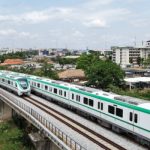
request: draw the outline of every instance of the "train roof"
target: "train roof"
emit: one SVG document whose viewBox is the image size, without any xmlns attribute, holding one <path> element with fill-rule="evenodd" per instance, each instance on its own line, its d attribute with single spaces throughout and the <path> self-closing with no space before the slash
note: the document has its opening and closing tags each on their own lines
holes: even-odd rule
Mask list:
<svg viewBox="0 0 150 150">
<path fill-rule="evenodd" d="M 20 76 L 12 72 L 6 71 L 0 71 L 0 75 L 4 77 L 13 79 L 14 80 L 21 79 L 22 78 L 21 74 Z"/>
<path fill-rule="evenodd" d="M 142 103 L 144 104 L 140 104 L 139 107 L 144 108 L 150 110 L 150 103 Z"/>
<path fill-rule="evenodd" d="M 30 78 L 40 80 L 42 81 L 51 83 L 56 84 L 58 85 L 67 87 L 73 89 L 78 90 L 89 93 L 94 95 L 106 97 L 105 98 L 113 99 L 119 101 L 128 103 L 134 105 L 141 106 L 139 105 L 147 103 L 150 102 L 145 100 L 132 97 L 123 95 L 124 96 L 120 95 L 110 92 L 106 92 L 102 90 L 88 87 L 84 86 L 77 85 L 69 83 L 63 82 L 63 81 L 48 79 L 48 78 L 33 76 L 31 74 Z"/>
</svg>

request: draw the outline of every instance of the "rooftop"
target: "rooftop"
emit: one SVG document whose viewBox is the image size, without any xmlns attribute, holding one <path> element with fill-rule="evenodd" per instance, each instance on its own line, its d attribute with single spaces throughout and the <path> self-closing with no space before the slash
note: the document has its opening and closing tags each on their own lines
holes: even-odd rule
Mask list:
<svg viewBox="0 0 150 150">
<path fill-rule="evenodd" d="M 24 63 L 22 59 L 7 59 L 4 61 L 5 62 L 0 64 L 1 66 L 8 65 L 20 65 Z"/>
<path fill-rule="evenodd" d="M 84 71 L 81 69 L 69 69 L 71 70 L 66 70 L 62 72 L 61 71 L 58 75 L 60 79 L 65 78 L 84 78 L 85 76 Z"/>
</svg>

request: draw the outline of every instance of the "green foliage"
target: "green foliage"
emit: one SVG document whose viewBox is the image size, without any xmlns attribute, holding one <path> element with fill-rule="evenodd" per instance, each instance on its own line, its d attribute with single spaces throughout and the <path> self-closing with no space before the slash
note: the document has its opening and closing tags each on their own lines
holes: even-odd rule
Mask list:
<svg viewBox="0 0 150 150">
<path fill-rule="evenodd" d="M 88 80 L 88 84 L 90 85 L 94 85 L 96 88 L 100 88 L 105 89 L 111 84 L 116 86 L 120 86 L 122 82 L 124 77 L 124 73 L 120 68 L 119 66 L 115 64 L 110 61 L 100 61 L 93 63 L 86 71 L 85 69 L 85 73 Z"/>
<path fill-rule="evenodd" d="M 39 76 L 43 76 L 55 79 L 58 79 L 57 73 L 51 69 L 53 68 L 52 65 L 47 63 L 47 62 L 46 60 L 43 64 L 43 65 L 41 69 L 38 73 L 39 73 Z"/>
<path fill-rule="evenodd" d="M 0 125 L 0 149 L 3 150 L 18 150 L 23 149 L 21 150 L 26 150 L 29 148 L 25 148 L 22 143 L 23 132 L 15 127 L 14 123 L 11 120 L 10 122 L 2 123 Z"/>
<path fill-rule="evenodd" d="M 42 67 L 43 68 L 37 69 L 31 66 L 26 67 L 16 68 L 11 69 L 11 71 L 23 73 L 27 74 L 31 74 L 33 75 L 46 77 L 54 79 L 58 79 L 58 77 L 57 72 L 53 70 L 53 67 L 50 63 L 49 65 L 46 59 L 45 61 L 43 61 Z"/>
<path fill-rule="evenodd" d="M 100 61 L 99 56 L 94 54 L 84 54 L 86 53 L 83 54 L 78 58 L 77 63 L 77 67 L 75 68 L 80 69 L 87 70 L 91 65 L 98 61 Z"/>
<path fill-rule="evenodd" d="M 144 59 L 140 57 L 137 57 L 137 63 L 140 67 L 141 64 L 143 64 Z"/>
<path fill-rule="evenodd" d="M 133 58 L 129 58 L 130 65 L 131 64 L 133 63 Z"/>
<path fill-rule="evenodd" d="M 7 70 L 7 66 L 0 66 L 0 70 Z"/>
<path fill-rule="evenodd" d="M 88 51 L 91 55 L 92 54 L 100 56 L 101 54 L 101 52 L 99 51 L 90 50 Z"/>
<path fill-rule="evenodd" d="M 145 60 L 144 61 L 144 65 L 145 67 L 150 66 L 150 56 Z"/>
<path fill-rule="evenodd" d="M 33 56 L 33 55 L 37 55 L 37 51 L 25 51 L 27 52 L 22 52 L 10 53 L 2 55 L 0 55 L 0 61 L 1 63 L 4 62 L 5 59 L 18 59 L 16 58 L 22 59 L 29 58 Z"/>
<path fill-rule="evenodd" d="M 58 63 L 63 66 L 63 65 L 68 64 L 76 64 L 77 59 L 75 58 L 65 58 L 57 57 L 51 60 L 53 60 L 53 61 Z"/>
<path fill-rule="evenodd" d="M 13 68 L 8 70 L 10 70 L 16 72 L 24 73 L 29 74 L 33 74 L 35 70 L 35 68 L 28 66 L 27 67 Z"/>
<path fill-rule="evenodd" d="M 88 80 L 89 81 L 85 84 L 88 86 L 93 86 L 97 88 L 100 88 L 105 89 L 111 84 L 117 86 L 119 86 L 122 82 L 125 75 L 124 73 L 119 66 L 112 62 L 113 61 L 108 60 L 104 61 L 100 60 L 98 55 L 92 54 L 84 54 L 78 59 L 77 64 L 77 68 L 80 68 L 84 70 L 86 77 Z"/>
</svg>

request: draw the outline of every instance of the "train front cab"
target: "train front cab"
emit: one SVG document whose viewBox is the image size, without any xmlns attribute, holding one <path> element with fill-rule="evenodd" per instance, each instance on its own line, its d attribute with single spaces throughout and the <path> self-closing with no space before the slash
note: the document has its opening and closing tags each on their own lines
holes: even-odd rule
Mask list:
<svg viewBox="0 0 150 150">
<path fill-rule="evenodd" d="M 29 81 L 25 78 L 21 78 L 17 79 L 17 84 L 16 82 L 18 90 L 18 94 L 19 96 L 24 95 L 28 95 L 29 96 L 31 91 L 29 90 L 31 90 L 30 87 Z"/>
</svg>

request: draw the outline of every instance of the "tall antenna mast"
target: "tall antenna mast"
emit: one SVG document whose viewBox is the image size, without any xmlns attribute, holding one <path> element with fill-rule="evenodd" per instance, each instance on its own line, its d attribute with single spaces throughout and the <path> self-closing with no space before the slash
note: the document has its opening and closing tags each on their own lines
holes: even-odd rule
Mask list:
<svg viewBox="0 0 150 150">
<path fill-rule="evenodd" d="M 135 43 L 135 48 L 136 46 L 136 35 L 135 37 L 134 41 L 135 39 L 134 45 Z"/>
</svg>

